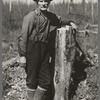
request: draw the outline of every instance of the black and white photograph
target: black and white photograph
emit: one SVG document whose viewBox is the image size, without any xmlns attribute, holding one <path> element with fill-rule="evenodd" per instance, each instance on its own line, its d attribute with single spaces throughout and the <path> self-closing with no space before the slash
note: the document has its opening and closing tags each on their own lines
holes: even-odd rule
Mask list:
<svg viewBox="0 0 100 100">
<path fill-rule="evenodd" d="M 2 0 L 2 59 L 2 100 L 99 100 L 99 82 L 98 75 L 99 77 L 98 68 L 98 40 L 99 42 L 98 35 L 98 0 Z"/>
</svg>

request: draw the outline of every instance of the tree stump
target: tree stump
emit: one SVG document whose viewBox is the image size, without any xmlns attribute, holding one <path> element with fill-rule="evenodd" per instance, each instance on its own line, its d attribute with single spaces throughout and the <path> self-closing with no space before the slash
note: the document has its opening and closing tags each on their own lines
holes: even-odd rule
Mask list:
<svg viewBox="0 0 100 100">
<path fill-rule="evenodd" d="M 69 91 L 69 87 L 71 76 L 72 66 L 74 61 L 75 53 L 75 38 L 73 34 L 73 30 L 72 30 L 71 26 L 68 26 L 64 27 L 57 29 L 56 44 L 56 48 L 55 63 L 55 70 L 54 79 L 55 93 L 54 100 L 68 100 L 69 96 L 68 98 Z"/>
</svg>

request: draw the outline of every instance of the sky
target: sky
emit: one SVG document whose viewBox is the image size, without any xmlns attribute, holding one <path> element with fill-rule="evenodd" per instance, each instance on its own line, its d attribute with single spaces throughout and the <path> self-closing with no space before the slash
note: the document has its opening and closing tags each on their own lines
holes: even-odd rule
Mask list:
<svg viewBox="0 0 100 100">
<path fill-rule="evenodd" d="M 27 2 L 29 4 L 30 3 L 34 3 L 33 0 L 3 0 L 3 2 L 7 1 L 5 2 L 14 1 L 18 1 Z M 50 3 L 57 3 L 65 1 L 66 2 L 71 1 L 69 0 L 54 0 Z M 79 3 L 83 0 L 72 0 L 76 3 Z M 86 2 L 90 1 L 97 2 L 99 0 L 85 0 Z"/>
</svg>

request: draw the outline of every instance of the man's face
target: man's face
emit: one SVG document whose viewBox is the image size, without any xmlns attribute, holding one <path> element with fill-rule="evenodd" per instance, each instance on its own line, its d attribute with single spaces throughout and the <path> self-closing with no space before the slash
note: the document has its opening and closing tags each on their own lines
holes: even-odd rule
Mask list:
<svg viewBox="0 0 100 100">
<path fill-rule="evenodd" d="M 50 3 L 50 1 L 48 0 L 39 0 L 37 4 L 38 4 L 38 8 L 43 11 L 46 11 L 47 10 Z"/>
</svg>

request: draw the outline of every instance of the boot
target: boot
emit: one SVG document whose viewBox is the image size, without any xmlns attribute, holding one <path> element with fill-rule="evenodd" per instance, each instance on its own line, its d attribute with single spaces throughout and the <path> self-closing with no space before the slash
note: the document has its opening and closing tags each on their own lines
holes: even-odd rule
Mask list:
<svg viewBox="0 0 100 100">
<path fill-rule="evenodd" d="M 35 90 L 31 89 L 27 89 L 27 100 L 33 100 L 35 92 Z"/>
<path fill-rule="evenodd" d="M 45 96 L 47 91 L 46 90 L 39 87 L 38 87 L 35 92 L 34 97 L 34 99 L 32 100 L 44 100 Z"/>
</svg>

